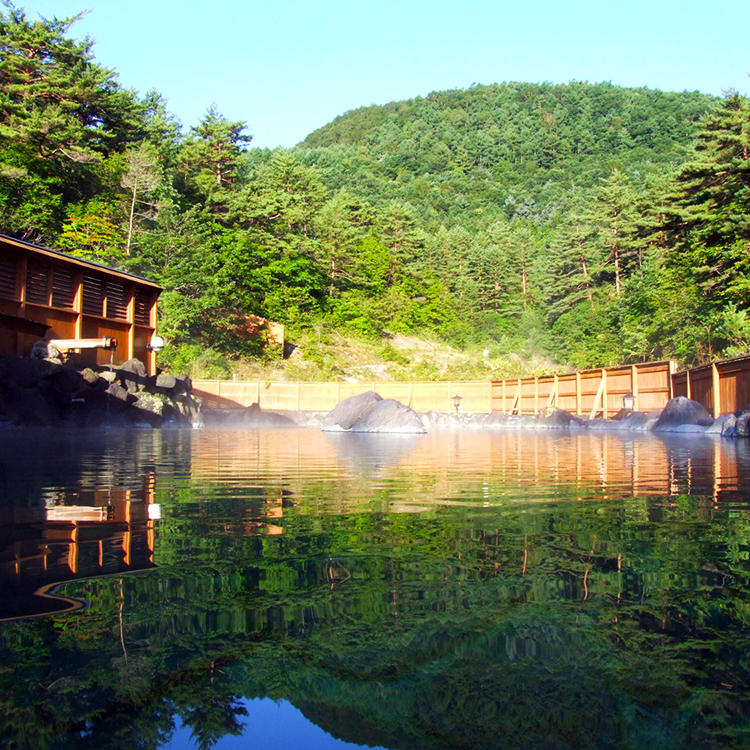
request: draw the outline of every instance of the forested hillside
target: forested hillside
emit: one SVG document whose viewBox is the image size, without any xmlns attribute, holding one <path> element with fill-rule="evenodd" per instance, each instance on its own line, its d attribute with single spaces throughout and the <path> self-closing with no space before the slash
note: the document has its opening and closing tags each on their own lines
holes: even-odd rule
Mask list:
<svg viewBox="0 0 750 750">
<path fill-rule="evenodd" d="M 163 362 L 179 368 L 208 353 L 219 363 L 261 355 L 260 346 L 241 337 L 243 315 L 259 314 L 288 324 L 292 337 L 335 330 L 373 340 L 387 332 L 437 337 L 455 346 L 477 346 L 527 359 L 543 357 L 562 366 L 589 366 L 673 356 L 686 363 L 745 352 L 750 344 L 747 295 L 750 114 L 747 99 L 733 92 L 718 100 L 696 92 L 672 93 L 575 82 L 564 85 L 509 83 L 446 92 L 346 113 L 290 150 L 254 150 L 244 122 L 228 122 L 212 104 L 196 127 L 185 128 L 170 114 L 165 96 L 153 91 L 141 96 L 120 86 L 116 74 L 95 62 L 90 41 L 76 41 L 70 31 L 75 20 L 33 20 L 8 3 L 0 17 L 0 232 L 150 275 L 164 285 L 161 330 L 170 343 Z"/>
</svg>

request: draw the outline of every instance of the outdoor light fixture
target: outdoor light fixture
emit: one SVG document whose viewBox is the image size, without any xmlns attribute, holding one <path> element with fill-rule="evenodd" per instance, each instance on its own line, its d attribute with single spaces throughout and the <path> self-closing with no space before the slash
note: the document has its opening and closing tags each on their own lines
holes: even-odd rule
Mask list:
<svg viewBox="0 0 750 750">
<path fill-rule="evenodd" d="M 165 344 L 164 340 L 159 336 L 153 336 L 149 342 L 146 347 L 148 351 L 160 352 L 164 348 Z"/>
<path fill-rule="evenodd" d="M 623 409 L 627 412 L 633 412 L 635 404 L 635 399 L 632 393 L 629 392 L 623 396 Z"/>
<path fill-rule="evenodd" d="M 456 411 L 456 413 L 458 413 L 462 397 L 456 394 L 452 398 L 453 403 Z"/>
</svg>

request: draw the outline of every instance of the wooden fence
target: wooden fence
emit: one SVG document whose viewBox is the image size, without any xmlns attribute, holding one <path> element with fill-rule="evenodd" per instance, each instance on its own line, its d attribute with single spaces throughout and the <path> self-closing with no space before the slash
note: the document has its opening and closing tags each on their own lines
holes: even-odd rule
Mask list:
<svg viewBox="0 0 750 750">
<path fill-rule="evenodd" d="M 492 410 L 505 413 L 536 414 L 542 409 L 550 407 L 564 409 L 576 415 L 593 417 L 599 415 L 606 419 L 623 409 L 623 396 L 633 394 L 634 410 L 647 411 L 663 408 L 672 396 L 671 378 L 677 366 L 673 361 L 655 362 L 587 370 L 536 378 L 522 378 L 515 380 L 494 381 L 492 385 Z"/>
<path fill-rule="evenodd" d="M 344 399 L 371 390 L 386 398 L 393 398 L 420 412 L 432 410 L 443 413 L 454 412 L 454 396 L 460 396 L 460 411 L 464 413 L 487 413 L 491 411 L 521 414 L 534 414 L 546 407 L 558 407 L 579 415 L 610 417 L 622 408 L 624 395 L 632 392 L 636 409 L 646 411 L 663 408 L 671 396 L 671 376 L 677 367 L 673 361 L 659 362 L 582 371 L 561 375 L 498 381 L 468 382 L 461 381 L 382 383 L 318 383 L 240 382 L 217 380 L 194 380 L 193 387 L 207 408 L 242 409 L 256 402 L 264 409 L 296 411 L 328 411 Z"/>
<path fill-rule="evenodd" d="M 748 408 L 750 404 L 750 356 L 736 358 L 721 361 L 677 372 L 673 376 L 674 396 L 685 396 L 701 403 L 715 417 Z"/>
<path fill-rule="evenodd" d="M 329 411 L 346 398 L 369 391 L 375 391 L 384 398 L 393 398 L 419 412 L 432 410 L 447 413 L 454 410 L 453 396 L 460 395 L 460 410 L 466 413 L 486 413 L 491 410 L 492 394 L 492 383 L 488 381 L 478 382 L 412 382 L 370 383 L 240 382 L 216 380 L 193 380 L 193 389 L 207 408 L 238 409 L 257 403 L 264 409 L 296 411 Z"/>
</svg>

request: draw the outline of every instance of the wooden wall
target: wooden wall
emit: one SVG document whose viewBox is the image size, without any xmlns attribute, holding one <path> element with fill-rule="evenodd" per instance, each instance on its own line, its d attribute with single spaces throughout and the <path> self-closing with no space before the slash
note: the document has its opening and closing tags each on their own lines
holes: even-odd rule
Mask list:
<svg viewBox="0 0 750 750">
<path fill-rule="evenodd" d="M 162 288 L 149 281 L 48 250 L 5 239 L 0 239 L 0 315 L 0 355 L 28 356 L 34 343 L 41 338 L 58 339 L 115 337 L 119 345 L 114 353 L 102 349 L 84 350 L 70 358 L 80 365 L 92 365 L 119 364 L 135 356 L 144 362 L 152 375 L 156 370 L 155 356 L 146 346 L 156 330 L 157 300 Z M 28 321 L 48 326 L 46 334 L 28 331 Z"/>
</svg>

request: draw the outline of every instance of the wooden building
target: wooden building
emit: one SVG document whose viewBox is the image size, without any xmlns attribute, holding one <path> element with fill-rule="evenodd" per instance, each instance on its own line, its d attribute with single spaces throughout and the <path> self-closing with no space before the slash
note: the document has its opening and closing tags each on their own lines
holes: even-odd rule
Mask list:
<svg viewBox="0 0 750 750">
<path fill-rule="evenodd" d="M 156 330 L 157 300 L 163 288 L 147 279 L 49 249 L 0 235 L 0 355 L 28 356 L 35 342 L 41 339 L 103 339 L 108 336 L 117 340 L 115 351 L 100 348 L 73 350 L 70 357 L 80 366 L 118 364 L 135 357 L 144 362 L 151 375 L 156 371 L 155 353 L 148 346 Z"/>
</svg>

